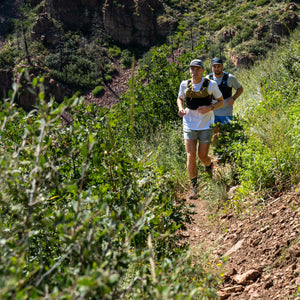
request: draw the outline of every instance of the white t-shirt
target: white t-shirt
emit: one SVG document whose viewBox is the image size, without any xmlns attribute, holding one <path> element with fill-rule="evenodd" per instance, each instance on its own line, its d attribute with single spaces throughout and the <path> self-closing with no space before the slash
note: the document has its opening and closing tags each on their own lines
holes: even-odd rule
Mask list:
<svg viewBox="0 0 300 300">
<path fill-rule="evenodd" d="M 210 127 L 214 122 L 214 114 L 212 110 L 204 114 L 201 113 L 196 110 L 192 110 L 188 108 L 184 108 L 186 113 L 183 117 L 183 127 L 184 131 L 195 130 L 203 130 L 210 129 Z M 213 96 L 214 99 L 221 98 L 222 94 L 220 91 L 216 82 L 211 79 L 208 86 L 208 93 Z M 179 90 L 178 97 L 185 100 L 185 91 L 187 88 L 187 79 L 181 82 Z M 205 78 L 203 77 L 201 82 L 198 84 L 193 84 L 193 90 L 198 92 L 201 88 Z"/>
</svg>

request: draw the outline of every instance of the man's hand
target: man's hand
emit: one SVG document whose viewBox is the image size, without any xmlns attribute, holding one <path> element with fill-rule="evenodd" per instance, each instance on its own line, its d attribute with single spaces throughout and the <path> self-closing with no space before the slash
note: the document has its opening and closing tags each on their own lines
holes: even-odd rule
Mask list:
<svg viewBox="0 0 300 300">
<path fill-rule="evenodd" d="M 202 114 L 209 113 L 207 112 L 211 111 L 211 106 L 202 106 L 198 107 L 197 111 Z"/>
<path fill-rule="evenodd" d="M 178 112 L 179 117 L 183 117 L 186 113 L 184 109 L 179 109 Z"/>
</svg>

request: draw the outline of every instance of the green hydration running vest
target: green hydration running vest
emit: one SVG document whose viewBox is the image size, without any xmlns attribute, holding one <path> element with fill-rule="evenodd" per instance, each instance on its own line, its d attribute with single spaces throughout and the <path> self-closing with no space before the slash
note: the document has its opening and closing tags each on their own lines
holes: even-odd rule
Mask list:
<svg viewBox="0 0 300 300">
<path fill-rule="evenodd" d="M 205 78 L 201 88 L 199 91 L 194 91 L 192 86 L 192 82 L 190 78 L 187 82 L 187 89 L 185 90 L 186 102 L 187 107 L 192 110 L 196 110 L 198 107 L 203 106 L 208 106 L 212 104 L 212 102 L 213 96 L 208 94 L 208 87 L 210 80 L 210 79 Z"/>
</svg>

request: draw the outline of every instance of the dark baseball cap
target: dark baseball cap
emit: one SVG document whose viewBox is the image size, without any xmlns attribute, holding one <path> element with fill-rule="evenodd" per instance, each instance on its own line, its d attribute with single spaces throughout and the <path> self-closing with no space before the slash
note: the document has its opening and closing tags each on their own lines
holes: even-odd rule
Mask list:
<svg viewBox="0 0 300 300">
<path fill-rule="evenodd" d="M 213 58 L 211 61 L 211 65 L 219 64 L 223 64 L 223 62 L 221 58 L 217 57 Z"/>
<path fill-rule="evenodd" d="M 199 59 L 195 59 L 191 61 L 189 67 L 195 66 L 198 67 L 204 67 L 203 61 Z"/>
</svg>

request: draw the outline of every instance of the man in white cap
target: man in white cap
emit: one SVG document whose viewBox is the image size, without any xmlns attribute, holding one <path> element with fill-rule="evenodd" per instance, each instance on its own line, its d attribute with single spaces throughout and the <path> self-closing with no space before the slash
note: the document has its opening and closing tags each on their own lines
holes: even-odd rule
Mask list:
<svg viewBox="0 0 300 300">
<path fill-rule="evenodd" d="M 197 165 L 196 160 L 198 154 L 198 157 L 205 167 L 205 172 L 212 176 L 213 164 L 209 155 L 208 156 L 210 142 L 212 137 L 212 131 L 211 126 L 214 122 L 214 115 L 213 111 L 223 106 L 224 102 L 223 97 L 215 81 L 203 77 L 204 69 L 203 61 L 199 59 L 195 59 L 190 62 L 189 68 L 191 79 L 182 81 L 180 85 L 177 101 L 178 111 L 178 115 L 183 118 L 183 127 L 186 151 L 187 153 L 187 169 L 191 184 L 191 191 L 189 197 L 191 199 L 197 198 Z M 214 105 L 212 102 L 213 98 L 217 101 Z M 198 140 L 199 141 L 198 150 L 197 147 Z"/>
</svg>

